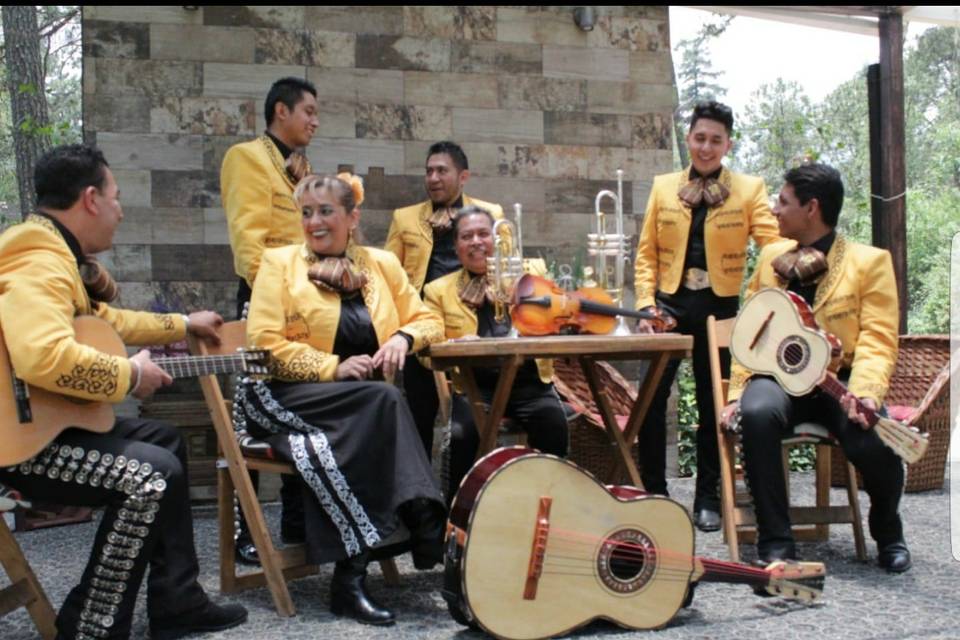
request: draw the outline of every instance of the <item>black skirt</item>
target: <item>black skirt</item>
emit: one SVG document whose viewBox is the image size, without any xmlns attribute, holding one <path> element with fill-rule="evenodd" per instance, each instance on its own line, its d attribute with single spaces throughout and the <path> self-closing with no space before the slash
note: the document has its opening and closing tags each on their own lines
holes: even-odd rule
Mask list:
<svg viewBox="0 0 960 640">
<path fill-rule="evenodd" d="M 426 498 L 442 505 L 439 489 L 405 400 L 397 388 L 384 382 L 345 381 L 321 383 L 280 383 L 248 382 L 237 385 L 235 425 L 270 443 L 279 458 L 293 463 L 311 491 L 304 492 L 307 556 L 311 563 L 331 562 L 357 555 L 377 546 L 400 527 L 397 507 L 414 498 Z"/>
</svg>

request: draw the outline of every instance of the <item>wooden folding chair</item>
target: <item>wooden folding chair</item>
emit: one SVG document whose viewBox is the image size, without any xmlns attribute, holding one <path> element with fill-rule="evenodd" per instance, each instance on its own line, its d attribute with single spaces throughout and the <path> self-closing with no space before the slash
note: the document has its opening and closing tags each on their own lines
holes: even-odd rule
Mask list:
<svg viewBox="0 0 960 640">
<path fill-rule="evenodd" d="M 829 524 L 850 523 L 853 528 L 857 558 L 865 562 L 867 558 L 860 511 L 856 472 L 852 464 L 847 463 L 847 483 L 848 505 L 830 505 L 831 465 L 831 448 L 840 446 L 823 426 L 812 423 L 805 423 L 794 426 L 792 436 L 784 439 L 784 472 L 789 493 L 789 463 L 788 448 L 800 444 L 813 444 L 816 448 L 816 493 L 815 506 L 790 507 L 790 518 L 795 539 L 805 541 L 822 541 L 829 538 Z M 739 542 L 752 543 L 756 541 L 756 520 L 749 493 L 736 491 L 736 455 L 739 437 L 721 427 L 721 412 L 726 403 L 728 381 L 723 379 L 720 363 L 720 349 L 728 349 L 734 318 L 718 321 L 711 315 L 707 322 L 708 345 L 715 411 L 720 460 L 721 506 L 724 535 L 732 561 L 739 561 Z"/>
<path fill-rule="evenodd" d="M 252 454 L 250 450 L 243 451 L 238 443 L 233 426 L 230 404 L 224 397 L 219 380 L 213 375 L 200 377 L 201 390 L 212 418 L 222 458 L 217 463 L 221 592 L 231 593 L 267 584 L 279 616 L 294 616 L 296 612 L 285 581 L 316 573 L 317 566 L 306 563 L 304 545 L 294 545 L 279 549 L 275 547 L 249 474 L 250 470 L 292 475 L 297 474 L 292 464 Z M 235 558 L 235 541 L 234 494 L 235 492 L 248 526 L 261 563 L 261 569 L 238 575 Z M 221 328 L 221 344 L 215 347 L 189 336 L 191 355 L 224 355 L 232 353 L 246 345 L 245 321 L 225 323 Z M 399 574 L 392 558 L 379 561 L 387 584 L 399 584 Z"/>
<path fill-rule="evenodd" d="M 53 640 L 57 633 L 54 623 L 56 615 L 47 597 L 17 542 L 2 516 L 6 506 L 16 506 L 16 500 L 6 498 L 5 488 L 0 484 L 0 504 L 0 562 L 12 584 L 0 590 L 0 618 L 21 607 L 25 606 L 43 640 Z"/>
</svg>

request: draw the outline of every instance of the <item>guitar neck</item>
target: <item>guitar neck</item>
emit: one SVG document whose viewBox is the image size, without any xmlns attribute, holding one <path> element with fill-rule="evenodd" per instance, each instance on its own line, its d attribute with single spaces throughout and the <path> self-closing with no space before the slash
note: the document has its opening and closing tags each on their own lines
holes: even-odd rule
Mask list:
<svg viewBox="0 0 960 640">
<path fill-rule="evenodd" d="M 702 564 L 704 572 L 698 580 L 704 582 L 719 582 L 743 584 L 763 587 L 767 586 L 770 580 L 770 573 L 764 569 L 752 567 L 745 565 L 698 557 L 697 560 Z"/>
<path fill-rule="evenodd" d="M 818 386 L 824 391 L 839 402 L 842 397 L 848 392 L 847 388 L 835 377 L 828 373 Z M 872 427 L 876 425 L 879 419 L 878 414 L 874 411 L 863 405 L 861 401 L 857 399 L 857 410 L 865 416 L 869 426 Z"/>
<path fill-rule="evenodd" d="M 197 377 L 199 376 L 232 373 L 245 369 L 246 362 L 242 354 L 232 354 L 228 355 L 204 356 L 179 356 L 154 359 L 155 363 L 175 378 Z"/>
<path fill-rule="evenodd" d="M 697 564 L 703 568 L 698 581 L 721 582 L 746 584 L 765 589 L 768 593 L 800 601 L 812 602 L 818 599 L 822 593 L 826 572 L 822 563 L 801 563 L 777 561 L 764 568 L 757 568 L 742 564 L 726 562 L 698 557 Z"/>
</svg>

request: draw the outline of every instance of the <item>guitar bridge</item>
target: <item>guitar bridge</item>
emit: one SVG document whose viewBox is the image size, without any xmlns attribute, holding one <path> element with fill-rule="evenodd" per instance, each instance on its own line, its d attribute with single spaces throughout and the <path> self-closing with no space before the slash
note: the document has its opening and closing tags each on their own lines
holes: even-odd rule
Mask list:
<svg viewBox="0 0 960 640">
<path fill-rule="evenodd" d="M 549 518 L 552 501 L 552 497 L 541 497 L 540 499 L 527 575 L 523 597 L 526 601 L 536 599 L 538 585 L 542 572 L 550 524 Z"/>
</svg>

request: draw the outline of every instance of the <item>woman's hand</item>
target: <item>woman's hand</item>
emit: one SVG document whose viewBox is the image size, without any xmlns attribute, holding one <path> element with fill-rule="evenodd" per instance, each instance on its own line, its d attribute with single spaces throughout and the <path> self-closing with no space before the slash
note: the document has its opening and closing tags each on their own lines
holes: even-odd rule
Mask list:
<svg viewBox="0 0 960 640">
<path fill-rule="evenodd" d="M 397 370 L 402 370 L 403 366 L 408 350 L 408 341 L 402 336 L 397 334 L 393 336 L 376 352 L 372 358 L 373 368 L 382 368 L 383 373 L 385 380 L 392 380 L 394 375 Z"/>
<path fill-rule="evenodd" d="M 347 358 L 337 366 L 334 376 L 335 380 L 339 381 L 352 379 L 357 380 L 366 380 L 371 376 L 375 368 L 372 357 L 368 355 L 360 355 Z"/>
</svg>

